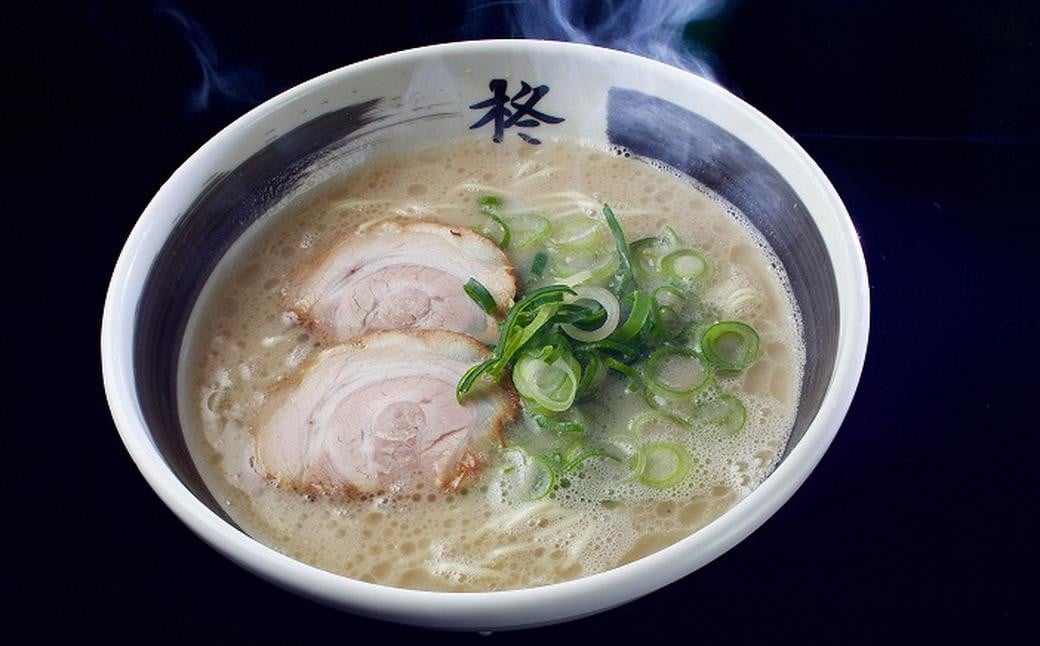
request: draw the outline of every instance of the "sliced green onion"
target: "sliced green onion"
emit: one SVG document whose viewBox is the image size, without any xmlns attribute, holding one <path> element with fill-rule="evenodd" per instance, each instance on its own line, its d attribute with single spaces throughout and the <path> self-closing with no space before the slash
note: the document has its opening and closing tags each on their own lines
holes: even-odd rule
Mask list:
<svg viewBox="0 0 1040 646">
<path fill-rule="evenodd" d="M 610 339 L 614 341 L 626 342 L 630 341 L 641 333 L 650 317 L 653 305 L 652 297 L 640 291 L 633 291 L 625 298 L 631 301 L 631 307 L 627 320 L 614 333 L 610 335 Z"/>
<path fill-rule="evenodd" d="M 682 243 L 677 234 L 669 227 L 665 227 L 657 236 L 639 239 L 630 245 L 630 254 L 634 272 L 643 280 L 650 284 L 661 281 L 662 263 L 662 258 Z"/>
<path fill-rule="evenodd" d="M 509 228 L 499 215 L 496 208 L 502 204 L 502 198 L 491 195 L 487 195 L 477 198 L 480 212 L 491 220 L 491 224 L 485 225 L 480 232 L 493 239 L 500 248 L 504 250 L 508 248 L 511 240 L 511 233 Z M 494 233 L 492 224 L 498 227 L 501 230 L 497 237 Z"/>
<path fill-rule="evenodd" d="M 610 356 L 606 356 L 604 359 L 605 365 L 609 368 L 627 376 L 634 381 L 638 382 L 641 381 L 641 375 L 639 371 L 632 367 Z"/>
<path fill-rule="evenodd" d="M 645 444 L 636 455 L 636 465 L 639 480 L 643 483 L 655 488 L 663 489 L 674 486 L 682 481 L 689 472 L 690 468 L 691 457 L 685 448 L 679 444 L 663 442 Z"/>
<path fill-rule="evenodd" d="M 658 235 L 658 239 L 662 247 L 667 250 L 675 247 L 683 243 L 680 237 L 671 227 L 666 225 Z"/>
<path fill-rule="evenodd" d="M 570 287 L 563 285 L 548 285 L 536 289 L 526 294 L 511 310 L 519 312 L 532 309 L 540 306 L 545 303 L 562 301 L 568 295 L 574 295 L 574 291 Z"/>
<path fill-rule="evenodd" d="M 594 391 L 602 381 L 606 371 L 604 363 L 597 352 L 582 352 L 576 358 L 580 359 L 586 356 L 586 360 L 582 370 L 577 390 L 576 398 L 584 397 Z"/>
<path fill-rule="evenodd" d="M 499 327 L 499 338 L 491 356 L 485 361 L 470 368 L 459 381 L 456 390 L 456 396 L 460 403 L 465 395 L 472 389 L 478 378 L 487 373 L 498 380 L 514 357 L 532 337 L 551 321 L 556 309 L 566 295 L 575 293 L 569 287 L 558 285 L 550 285 L 533 290 L 512 306 Z"/>
<path fill-rule="evenodd" d="M 639 348 L 627 343 L 618 342 L 608 339 L 582 344 L 576 347 L 576 350 L 587 352 L 607 352 L 617 354 L 625 361 L 631 361 L 635 359 L 639 352 Z"/>
<path fill-rule="evenodd" d="M 560 326 L 563 332 L 577 341 L 586 342 L 598 341 L 606 338 L 614 332 L 618 325 L 620 314 L 620 306 L 616 297 L 609 291 L 601 287 L 584 285 L 574 288 L 574 298 L 570 301 L 585 300 L 592 301 L 599 304 L 607 314 L 601 325 L 593 330 L 587 330 L 568 323 Z"/>
<path fill-rule="evenodd" d="M 544 348 L 538 353 L 527 352 L 518 359 L 512 371 L 513 384 L 521 396 L 532 401 L 541 407 L 550 411 L 560 412 L 570 408 L 576 396 L 578 384 L 577 363 L 569 354 L 550 361 Z"/>
<path fill-rule="evenodd" d="M 648 278 L 659 272 L 660 268 L 659 264 L 661 252 L 658 239 L 654 237 L 643 238 L 630 244 L 630 257 L 633 263 L 633 269 L 643 278 Z"/>
<path fill-rule="evenodd" d="M 603 247 L 597 248 L 562 251 L 551 257 L 549 265 L 549 273 L 556 279 L 569 285 L 574 286 L 586 283 L 604 281 L 614 275 L 618 267 L 618 259 L 613 250 Z"/>
<path fill-rule="evenodd" d="M 682 325 L 683 322 L 681 316 L 670 306 L 655 307 L 654 316 L 655 326 L 660 331 L 662 339 L 668 340 L 677 338 L 683 332 Z"/>
<path fill-rule="evenodd" d="M 548 361 L 553 361 L 561 357 L 565 357 L 574 364 L 574 368 L 577 373 L 581 370 L 574 358 L 570 343 L 566 336 L 554 330 L 543 335 L 540 340 L 542 346 L 543 358 Z M 564 304 L 553 305 L 558 311 Z"/>
<path fill-rule="evenodd" d="M 543 499 L 551 495 L 557 486 L 557 479 L 556 470 L 550 462 L 542 456 L 532 455 L 517 447 L 512 447 L 506 450 L 505 457 L 507 464 L 502 473 L 503 489 L 507 492 L 511 493 L 521 500 L 530 501 Z"/>
<path fill-rule="evenodd" d="M 553 244 L 564 249 L 572 250 L 579 249 L 594 249 L 602 246 L 605 232 L 601 224 L 596 220 L 584 215 L 575 215 L 558 219 L 553 227 L 553 233 L 551 240 Z"/>
<path fill-rule="evenodd" d="M 629 429 L 635 436 L 647 435 L 649 428 L 655 425 L 660 425 L 669 426 L 684 430 L 688 428 L 688 424 L 678 416 L 667 412 L 656 410 L 642 412 L 629 423 Z"/>
<path fill-rule="evenodd" d="M 491 314 L 498 308 L 494 298 L 486 288 L 476 279 L 471 277 L 463 287 L 466 294 L 482 308 L 486 313 Z"/>
<path fill-rule="evenodd" d="M 733 321 L 723 321 L 710 326 L 703 333 L 700 339 L 700 347 L 706 361 L 713 365 L 725 370 L 742 370 L 750 365 L 757 358 L 759 346 L 759 337 L 753 328 L 741 322 Z"/>
<path fill-rule="evenodd" d="M 565 446 L 553 452 L 553 456 L 562 469 L 568 463 L 574 458 L 581 454 L 587 447 L 586 442 L 584 438 L 576 438 Z"/>
<path fill-rule="evenodd" d="M 698 422 L 718 426 L 727 434 L 732 436 L 737 434 L 745 427 L 747 414 L 745 406 L 741 400 L 731 395 L 720 395 L 715 399 L 701 404 L 694 412 L 694 420 Z"/>
<path fill-rule="evenodd" d="M 525 325 L 514 335 L 506 339 L 498 364 L 494 368 L 496 377 L 500 376 L 513 359 L 536 334 L 551 321 L 555 313 L 555 306 L 546 305 L 538 309 L 533 319 Z"/>
<path fill-rule="evenodd" d="M 468 369 L 461 378 L 456 388 L 456 395 L 457 401 L 461 404 L 464 396 L 471 390 L 477 379 L 485 373 L 488 372 L 494 363 L 493 357 L 479 364 L 475 365 Z"/>
<path fill-rule="evenodd" d="M 538 251 L 535 255 L 532 262 L 531 271 L 532 276 L 536 279 L 541 279 L 546 267 L 549 257 L 548 253 L 544 251 Z"/>
<path fill-rule="evenodd" d="M 503 205 L 503 198 L 495 195 L 488 194 L 477 197 L 477 202 L 480 207 L 497 207 Z"/>
<path fill-rule="evenodd" d="M 652 295 L 656 305 L 663 307 L 670 307 L 678 312 L 685 305 L 688 297 L 682 290 L 670 285 L 665 285 L 659 287 L 654 290 Z"/>
<path fill-rule="evenodd" d="M 554 322 L 571 324 L 582 330 L 590 331 L 600 328 L 606 320 L 607 313 L 604 307 L 595 301 L 587 301 L 589 305 L 582 305 L 577 302 L 561 304 L 557 312 Z"/>
<path fill-rule="evenodd" d="M 700 254 L 690 249 L 680 249 L 669 254 L 662 259 L 661 266 L 664 273 L 669 277 L 687 282 L 695 281 L 705 275 L 709 266 L 707 260 Z"/>
<path fill-rule="evenodd" d="M 657 338 L 662 341 L 669 341 L 676 340 L 683 334 L 684 330 L 683 321 L 680 315 L 672 308 L 668 306 L 655 307 L 653 313 L 653 323 L 652 327 Z"/>
<path fill-rule="evenodd" d="M 709 380 L 709 374 L 693 350 L 679 347 L 665 347 L 654 352 L 643 367 L 642 373 L 649 389 L 666 398 L 670 396 L 689 396 L 706 386 Z"/>
<path fill-rule="evenodd" d="M 549 220 L 538 215 L 530 214 L 515 214 L 504 218 L 508 223 L 511 233 L 511 243 L 515 248 L 523 249 L 543 240 L 549 236 L 552 230 Z"/>
<path fill-rule="evenodd" d="M 657 338 L 662 341 L 670 341 L 678 339 L 685 332 L 686 324 L 682 312 L 687 310 L 687 297 L 683 292 L 671 285 L 665 285 L 654 289 L 653 296 L 652 327 Z"/>
<path fill-rule="evenodd" d="M 632 269 L 632 263 L 629 254 L 629 247 L 622 230 L 612 210 L 608 205 L 604 203 L 603 208 L 604 216 L 614 240 L 619 262 L 615 283 L 615 294 L 623 295 L 636 285 Z"/>
<path fill-rule="evenodd" d="M 568 473 L 573 471 L 579 467 L 588 460 L 594 458 L 603 458 L 621 463 L 623 459 L 602 449 L 587 449 L 570 460 L 562 469 L 563 473 Z"/>
<path fill-rule="evenodd" d="M 643 393 L 644 400 L 651 409 L 666 411 L 673 414 L 678 414 L 679 411 L 689 407 L 690 401 L 690 397 L 673 395 L 669 396 L 663 395 L 647 387 Z"/>
<path fill-rule="evenodd" d="M 561 302 L 567 294 L 573 295 L 574 291 L 568 287 L 560 285 L 551 285 L 532 290 L 510 309 L 500 327 L 500 338 L 493 354 L 495 361 L 489 371 L 498 379 L 516 354 L 542 327 L 549 323 L 555 313 L 555 309 L 547 306 Z M 536 312 L 534 318 L 524 324 L 519 323 L 532 311 Z"/>
</svg>

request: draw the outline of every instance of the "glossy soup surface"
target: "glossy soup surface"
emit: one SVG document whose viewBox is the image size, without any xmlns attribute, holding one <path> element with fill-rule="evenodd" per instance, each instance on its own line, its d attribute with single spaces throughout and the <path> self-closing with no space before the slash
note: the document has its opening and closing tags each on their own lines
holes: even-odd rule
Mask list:
<svg viewBox="0 0 1040 646">
<path fill-rule="evenodd" d="M 795 415 L 804 359 L 799 316 L 780 264 L 760 236 L 736 210 L 687 179 L 618 151 L 548 140 L 538 147 L 517 140 L 513 143 L 462 142 L 368 163 L 259 223 L 226 257 L 205 288 L 194 313 L 181 359 L 181 406 L 189 447 L 203 478 L 231 518 L 254 538 L 296 559 L 348 577 L 400 587 L 434 590 L 482 591 L 538 586 L 597 573 L 639 558 L 690 535 L 726 511 L 763 481 L 783 452 Z M 711 421 L 680 427 L 658 416 L 632 430 L 632 422 L 651 409 L 646 396 L 619 374 L 610 374 L 593 399 L 577 404 L 588 428 L 586 442 L 615 449 L 627 461 L 591 460 L 559 482 L 552 495 L 532 501 L 509 493 L 518 455 L 504 447 L 492 456 L 478 480 L 456 493 L 415 484 L 362 500 L 328 496 L 313 499 L 275 486 L 253 471 L 251 423 L 271 390 L 294 376 L 322 344 L 287 311 L 286 282 L 299 265 L 367 222 L 386 217 L 422 218 L 473 228 L 487 224 L 475 205 L 479 195 L 502 195 L 505 213 L 537 213 L 555 224 L 580 212 L 596 218 L 604 201 L 612 206 L 629 242 L 658 234 L 667 226 L 710 261 L 712 277 L 695 287 L 700 300 L 720 319 L 750 323 L 760 337 L 759 357 L 746 371 L 718 376 L 712 389 L 739 398 L 747 412 L 743 427 L 735 433 Z M 681 443 L 689 454 L 688 473 L 675 485 L 656 489 L 631 476 L 627 453 L 633 442 Z M 506 429 L 507 446 L 521 446 L 532 454 L 567 449 L 568 438 L 538 428 L 525 413 Z M 537 245 L 507 251 L 523 287 L 536 284 L 529 272 Z"/>
</svg>

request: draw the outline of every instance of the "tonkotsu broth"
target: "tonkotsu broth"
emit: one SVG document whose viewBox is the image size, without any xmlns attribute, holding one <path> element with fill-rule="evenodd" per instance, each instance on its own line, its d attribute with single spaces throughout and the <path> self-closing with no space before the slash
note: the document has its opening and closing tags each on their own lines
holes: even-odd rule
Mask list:
<svg viewBox="0 0 1040 646">
<path fill-rule="evenodd" d="M 781 455 L 794 421 L 804 358 L 799 316 L 777 259 L 739 212 L 684 178 L 621 152 L 550 140 L 537 147 L 517 140 L 513 143 L 461 142 L 371 162 L 268 219 L 236 245 L 204 289 L 191 322 L 181 358 L 182 417 L 190 451 L 206 483 L 231 518 L 256 539 L 296 559 L 356 579 L 407 588 L 460 591 L 500 590 L 542 585 L 597 573 L 647 555 L 683 538 L 718 517 L 762 482 Z M 536 212 L 550 219 L 574 208 L 574 191 L 613 208 L 629 241 L 656 234 L 665 223 L 712 261 L 715 277 L 701 295 L 727 318 L 751 323 L 761 338 L 759 360 L 729 383 L 747 406 L 747 424 L 737 436 L 660 430 L 685 444 L 696 459 L 690 474 L 679 486 L 663 489 L 610 480 L 594 466 L 556 491 L 555 498 L 521 503 L 504 499 L 497 476 L 503 463 L 488 463 L 480 479 L 463 492 L 449 494 L 429 484 L 370 499 L 308 498 L 266 482 L 250 465 L 253 446 L 249 426 L 267 394 L 280 381 L 291 378 L 320 344 L 287 312 L 285 286 L 297 265 L 368 221 L 390 216 L 423 218 L 470 227 L 486 223 L 474 206 L 476 196 L 490 191 L 506 195 L 512 210 Z M 641 395 L 626 392 L 621 379 L 612 379 L 588 409 L 591 434 L 624 428 L 647 405 Z M 522 415 L 507 432 L 507 438 L 538 435 Z M 507 251 L 521 278 L 527 278 L 531 257 Z"/>
</svg>

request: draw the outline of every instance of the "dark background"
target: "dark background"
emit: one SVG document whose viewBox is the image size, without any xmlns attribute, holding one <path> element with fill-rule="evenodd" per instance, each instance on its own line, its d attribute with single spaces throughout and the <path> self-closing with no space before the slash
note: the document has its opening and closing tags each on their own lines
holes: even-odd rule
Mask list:
<svg viewBox="0 0 1040 646">
<path fill-rule="evenodd" d="M 1036 195 L 1040 165 L 1040 24 L 1034 2 L 748 2 L 731 2 L 721 15 L 686 30 L 717 57 L 720 81 L 794 135 L 823 168 L 843 197 L 863 240 L 872 287 L 872 330 L 866 365 L 856 399 L 834 444 L 807 482 L 771 520 L 728 553 L 679 582 L 610 613 L 564 625 L 488 638 L 501 643 L 534 643 L 561 638 L 586 642 L 608 635 L 626 641 L 766 643 L 781 640 L 838 643 L 1012 635 L 1035 624 L 1038 418 L 1034 302 L 1037 298 Z M 8 145 L 1 201 L 6 217 L 7 345 L 8 408 L 15 413 L 5 435 L 3 584 L 16 603 L 5 608 L 5 635 L 134 641 L 335 642 L 373 638 L 478 641 L 476 636 L 433 633 L 363 619 L 320 607 L 252 577 L 196 539 L 152 493 L 123 449 L 104 402 L 98 348 L 102 303 L 111 268 L 133 223 L 162 182 L 202 143 L 257 102 L 325 71 L 382 53 L 471 35 L 510 36 L 493 6 L 469 12 L 463 4 L 383 1 L 368 3 L 183 2 L 175 4 L 91 2 L 4 8 L 4 120 Z M 202 70 L 187 36 L 210 55 L 212 92 L 201 102 Z"/>
</svg>

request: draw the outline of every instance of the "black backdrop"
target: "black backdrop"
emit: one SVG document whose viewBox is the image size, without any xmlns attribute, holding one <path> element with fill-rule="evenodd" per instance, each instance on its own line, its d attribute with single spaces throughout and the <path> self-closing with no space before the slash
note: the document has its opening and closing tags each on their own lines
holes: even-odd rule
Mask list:
<svg viewBox="0 0 1040 646">
<path fill-rule="evenodd" d="M 863 380 L 845 423 L 819 467 L 788 504 L 752 536 L 706 567 L 672 586 L 607 614 L 551 628 L 490 637 L 504 643 L 614 636 L 626 641 L 851 642 L 978 634 L 1009 635 L 1030 626 L 1036 593 L 1037 432 L 1036 317 L 1035 193 L 1040 147 L 1040 28 L 1033 2 L 730 2 L 723 14 L 689 31 L 717 57 L 721 81 L 793 134 L 833 180 L 863 238 L 872 288 L 873 328 Z M 139 641 L 348 641 L 366 637 L 473 641 L 480 636 L 433 633 L 357 618 L 315 605 L 252 577 L 197 540 L 153 495 L 122 448 L 107 410 L 100 381 L 98 338 L 104 290 L 122 242 L 145 204 L 169 174 L 209 137 L 252 105 L 319 73 L 378 54 L 458 38 L 464 21 L 471 35 L 507 35 L 488 7 L 382 0 L 372 3 L 77 3 L 4 9 L 6 165 L 1 200 L 8 224 L 5 260 L 8 409 L 14 413 L 5 434 L 3 583 L 16 602 L 5 609 L 5 635 Z M 202 70 L 185 37 L 211 55 L 209 101 L 199 104 Z"/>
</svg>

